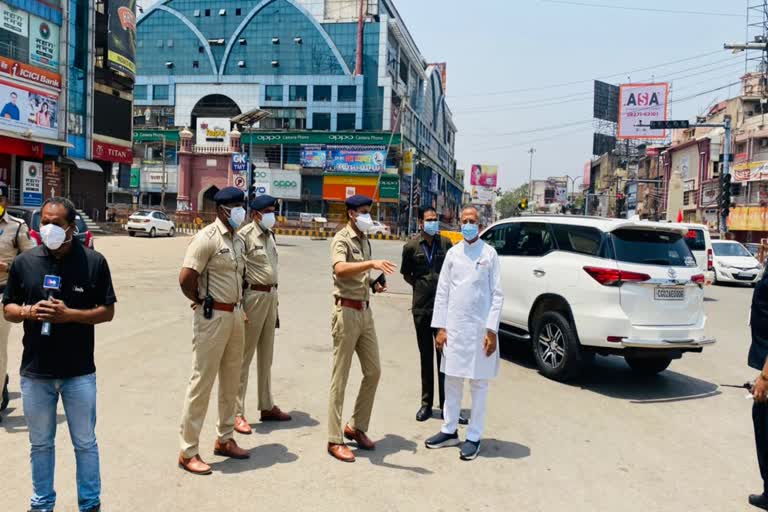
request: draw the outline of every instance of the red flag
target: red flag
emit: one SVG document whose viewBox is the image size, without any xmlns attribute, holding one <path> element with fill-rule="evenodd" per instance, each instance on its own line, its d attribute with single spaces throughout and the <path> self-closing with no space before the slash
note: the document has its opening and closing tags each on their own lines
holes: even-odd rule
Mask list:
<svg viewBox="0 0 768 512">
<path fill-rule="evenodd" d="M 684 219 L 683 215 L 682 210 L 679 210 L 677 218 L 677 222 L 680 223 L 682 223 Z"/>
</svg>

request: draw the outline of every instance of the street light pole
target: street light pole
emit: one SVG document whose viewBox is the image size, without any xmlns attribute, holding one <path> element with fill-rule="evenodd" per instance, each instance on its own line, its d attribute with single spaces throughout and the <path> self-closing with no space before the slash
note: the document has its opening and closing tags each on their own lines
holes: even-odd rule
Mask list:
<svg viewBox="0 0 768 512">
<path fill-rule="evenodd" d="M 533 182 L 532 178 L 533 160 L 534 155 L 536 151 L 532 146 L 528 151 L 530 155 L 529 178 L 529 183 L 528 200 L 530 206 L 533 202 L 533 186 L 532 182 Z"/>
<path fill-rule="evenodd" d="M 162 146 L 161 150 L 162 158 L 162 177 L 161 200 L 161 210 L 165 213 L 165 199 L 167 187 L 166 152 L 166 137 L 165 133 L 162 133 Z"/>
</svg>

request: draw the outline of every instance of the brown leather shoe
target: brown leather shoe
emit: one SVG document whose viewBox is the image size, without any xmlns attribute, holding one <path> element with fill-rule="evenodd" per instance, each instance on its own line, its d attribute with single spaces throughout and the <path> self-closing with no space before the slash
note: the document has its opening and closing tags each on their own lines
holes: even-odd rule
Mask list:
<svg viewBox="0 0 768 512">
<path fill-rule="evenodd" d="M 358 448 L 369 450 L 375 450 L 375 445 L 373 441 L 371 441 L 365 433 L 361 431 L 352 429 L 347 423 L 344 430 L 344 437 L 349 440 L 357 442 Z"/>
<path fill-rule="evenodd" d="M 282 422 L 289 421 L 292 419 L 290 415 L 282 411 L 278 406 L 274 406 L 271 410 L 261 411 L 261 421 L 266 422 Z"/>
<path fill-rule="evenodd" d="M 355 462 L 355 457 L 352 451 L 344 444 L 340 444 L 328 443 L 328 446 L 327 450 L 330 455 L 339 460 L 343 462 Z"/>
<path fill-rule="evenodd" d="M 251 456 L 249 452 L 239 447 L 233 438 L 223 442 L 217 439 L 214 448 L 214 454 L 217 455 L 237 459 L 247 459 Z"/>
<path fill-rule="evenodd" d="M 178 463 L 179 467 L 193 474 L 200 475 L 210 475 L 212 471 L 211 467 L 202 460 L 198 454 L 193 457 L 188 459 L 183 457 L 180 453 Z"/>
<path fill-rule="evenodd" d="M 241 434 L 246 435 L 251 435 L 253 431 L 247 420 L 241 416 L 236 416 L 235 421 L 235 431 Z"/>
</svg>

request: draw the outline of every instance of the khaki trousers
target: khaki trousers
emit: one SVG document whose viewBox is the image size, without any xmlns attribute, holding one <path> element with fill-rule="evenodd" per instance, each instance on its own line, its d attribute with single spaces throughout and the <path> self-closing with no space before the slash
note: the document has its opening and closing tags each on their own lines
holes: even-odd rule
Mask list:
<svg viewBox="0 0 768 512">
<path fill-rule="evenodd" d="M 375 395 L 381 372 L 381 368 L 378 344 L 371 309 L 360 311 L 351 308 L 335 306 L 332 318 L 332 334 L 334 346 L 328 417 L 328 439 L 330 443 L 339 444 L 343 443 L 342 414 L 345 392 L 353 354 L 357 353 L 363 376 L 350 425 L 354 429 L 364 432 L 368 431 Z"/>
<path fill-rule="evenodd" d="M 237 397 L 236 415 L 245 416 L 245 400 L 249 380 L 250 366 L 255 354 L 257 358 L 258 407 L 260 411 L 272 410 L 274 404 L 271 389 L 271 368 L 273 360 L 274 339 L 277 316 L 278 294 L 274 288 L 272 292 L 267 292 L 248 290 L 245 294 L 244 309 L 248 320 L 245 324 L 245 339 L 239 389 Z"/>
<path fill-rule="evenodd" d="M 8 367 L 8 341 L 11 324 L 5 320 L 2 314 L 0 314 L 0 390 L 1 392 L 4 385 Z"/>
<path fill-rule="evenodd" d="M 191 458 L 199 453 L 199 438 L 208 408 L 211 393 L 217 374 L 219 382 L 217 436 L 224 441 L 233 438 L 237 391 L 239 386 L 244 344 L 244 322 L 242 309 L 238 307 L 232 312 L 214 311 L 211 320 L 204 318 L 202 306 L 195 309 L 193 321 L 193 371 L 187 388 L 180 431 L 180 445 L 184 458 Z"/>
</svg>

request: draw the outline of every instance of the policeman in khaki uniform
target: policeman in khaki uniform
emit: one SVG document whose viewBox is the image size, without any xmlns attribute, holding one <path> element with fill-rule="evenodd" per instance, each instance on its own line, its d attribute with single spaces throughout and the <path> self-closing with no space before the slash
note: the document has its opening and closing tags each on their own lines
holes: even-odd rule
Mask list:
<svg viewBox="0 0 768 512">
<path fill-rule="evenodd" d="M 8 276 L 8 271 L 13 260 L 19 253 L 35 247 L 36 243 L 30 238 L 28 226 L 23 220 L 9 215 L 6 211 L 8 200 L 8 186 L 0 182 L 0 292 L 4 291 Z M 8 384 L 9 380 L 7 372 L 8 363 L 7 356 L 8 337 L 11 324 L 0 315 L 0 382 L 3 383 L 2 396 L 0 400 L 0 412 L 7 408 L 9 400 Z"/>
<path fill-rule="evenodd" d="M 366 196 L 356 195 L 347 199 L 346 204 L 349 223 L 335 235 L 331 245 L 335 305 L 332 318 L 332 334 L 334 346 L 332 375 L 329 404 L 329 440 L 327 450 L 336 459 L 346 462 L 354 462 L 355 456 L 344 443 L 344 438 L 355 441 L 360 449 L 374 450 L 375 446 L 367 435 L 375 395 L 381 371 L 378 345 L 369 300 L 372 287 L 369 272 L 374 269 L 390 275 L 397 269 L 393 263 L 383 260 L 371 260 L 371 245 L 365 233 L 373 226 L 370 211 L 372 200 Z M 341 425 L 344 396 L 352 359 L 355 351 L 360 361 L 363 377 L 351 420 L 342 431 Z M 387 290 L 381 283 L 374 282 L 373 288 L 377 293 Z"/>
<path fill-rule="evenodd" d="M 217 219 L 196 234 L 188 247 L 180 275 L 180 284 L 184 295 L 193 302 L 193 371 L 187 388 L 180 431 L 180 444 L 179 467 L 195 474 L 211 474 L 211 467 L 199 457 L 199 438 L 214 382 L 219 377 L 217 437 L 214 449 L 216 455 L 241 459 L 249 458 L 249 452 L 238 447 L 233 437 L 234 431 L 236 402 L 244 347 L 244 315 L 241 307 L 242 287 L 245 266 L 243 241 L 236 232 L 245 220 L 244 193 L 236 187 L 226 187 L 215 195 Z"/>
<path fill-rule="evenodd" d="M 252 221 L 241 228 L 239 234 L 244 241 L 246 269 L 245 278 L 244 310 L 247 317 L 245 328 L 245 343 L 236 411 L 235 430 L 242 434 L 251 434 L 252 430 L 245 416 L 245 400 L 248 384 L 250 366 L 255 353 L 257 357 L 258 408 L 261 412 L 260 421 L 289 421 L 291 417 L 274 404 L 271 389 L 271 371 L 275 333 L 278 315 L 278 255 L 274 235 L 271 230 L 275 224 L 275 211 L 276 199 L 268 195 L 263 195 L 254 199 L 250 204 Z"/>
</svg>

